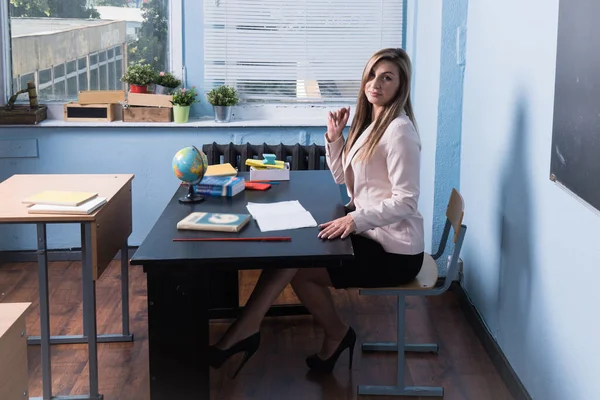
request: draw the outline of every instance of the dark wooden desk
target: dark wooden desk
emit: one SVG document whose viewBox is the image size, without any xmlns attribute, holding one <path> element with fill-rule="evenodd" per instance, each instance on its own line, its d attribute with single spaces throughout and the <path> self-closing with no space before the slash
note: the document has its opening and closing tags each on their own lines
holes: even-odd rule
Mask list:
<svg viewBox="0 0 600 400">
<path fill-rule="evenodd" d="M 237 271 L 241 269 L 298 268 L 318 267 L 340 263 L 353 257 L 353 251 L 350 240 L 323 241 L 317 237 L 318 227 L 284 231 L 268 232 L 269 236 L 291 236 L 292 242 L 172 242 L 174 237 L 201 237 L 228 236 L 251 237 L 264 236 L 253 219 L 241 232 L 234 234 L 229 233 L 177 231 L 176 223 L 193 211 L 230 212 L 247 212 L 247 202 L 271 202 L 297 200 L 310 212 L 319 224 L 344 215 L 339 189 L 328 170 L 320 171 L 291 171 L 291 181 L 273 185 L 269 191 L 246 191 L 231 198 L 208 197 L 204 202 L 192 205 L 180 204 L 177 199 L 187 192 L 186 186 L 178 189 L 153 227 L 130 261 L 132 265 L 143 265 L 147 276 L 150 379 L 151 400 L 174 399 L 210 399 L 209 366 L 206 357 L 209 340 L 209 299 L 213 294 L 218 295 L 221 289 L 211 278 L 211 274 L 220 271 Z M 239 175 L 248 178 L 247 172 Z"/>
</svg>

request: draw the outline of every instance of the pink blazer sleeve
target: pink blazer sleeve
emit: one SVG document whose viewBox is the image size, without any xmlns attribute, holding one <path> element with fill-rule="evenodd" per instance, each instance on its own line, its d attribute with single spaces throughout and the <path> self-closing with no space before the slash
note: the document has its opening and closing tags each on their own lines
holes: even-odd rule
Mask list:
<svg viewBox="0 0 600 400">
<path fill-rule="evenodd" d="M 325 134 L 325 140 L 326 160 L 334 179 L 337 184 L 345 184 L 344 174 L 344 170 L 342 160 L 342 154 L 345 142 L 344 136 L 342 136 L 333 142 L 328 141 Z"/>
<path fill-rule="evenodd" d="M 356 233 L 360 233 L 376 227 L 386 226 L 418 212 L 417 210 L 420 187 L 420 139 L 411 124 L 402 124 L 392 128 L 383 144 L 386 156 L 387 172 L 389 180 L 392 186 L 392 195 L 374 206 L 357 210 L 350 213 L 355 221 Z"/>
</svg>

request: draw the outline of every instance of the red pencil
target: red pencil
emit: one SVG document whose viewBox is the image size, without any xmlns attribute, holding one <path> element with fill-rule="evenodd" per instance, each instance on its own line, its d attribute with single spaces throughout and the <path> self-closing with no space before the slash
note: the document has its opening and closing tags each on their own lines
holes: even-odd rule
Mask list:
<svg viewBox="0 0 600 400">
<path fill-rule="evenodd" d="M 174 242 L 193 241 L 251 241 L 291 241 L 291 237 L 259 237 L 237 238 L 230 238 L 224 237 L 222 238 L 174 238 L 173 240 Z"/>
</svg>

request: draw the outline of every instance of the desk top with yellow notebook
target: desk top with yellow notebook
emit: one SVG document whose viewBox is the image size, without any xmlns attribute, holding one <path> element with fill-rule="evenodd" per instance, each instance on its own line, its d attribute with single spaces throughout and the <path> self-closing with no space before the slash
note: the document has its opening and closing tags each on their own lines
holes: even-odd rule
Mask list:
<svg viewBox="0 0 600 400">
<path fill-rule="evenodd" d="M 30 208 L 37 207 L 31 204 L 32 201 L 53 201 L 57 202 L 68 200 L 71 204 L 80 202 L 87 197 L 88 202 L 104 199 L 107 203 L 127 185 L 130 185 L 134 175 L 130 174 L 16 174 L 0 183 L 0 223 L 64 222 L 75 222 L 96 221 L 96 215 L 105 205 L 98 207 L 88 214 L 38 213 L 30 213 Z M 80 207 L 88 203 L 84 200 L 78 206 L 52 205 L 60 211 L 64 207 Z M 45 203 L 45 207 L 51 207 Z"/>
</svg>

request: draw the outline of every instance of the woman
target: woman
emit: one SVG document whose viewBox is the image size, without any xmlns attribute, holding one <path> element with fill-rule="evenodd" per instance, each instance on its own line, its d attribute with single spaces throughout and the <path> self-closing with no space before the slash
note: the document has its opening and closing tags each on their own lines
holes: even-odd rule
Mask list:
<svg viewBox="0 0 600 400">
<path fill-rule="evenodd" d="M 219 368 L 233 353 L 246 352 L 244 357 L 234 376 L 259 347 L 261 322 L 269 308 L 289 282 L 297 296 L 324 329 L 325 336 L 320 351 L 305 360 L 310 369 L 331 372 L 340 354 L 349 348 L 350 368 L 357 334 L 341 318 L 335 308 L 329 288 L 370 287 L 394 286 L 411 281 L 419 273 L 423 259 L 424 240 L 422 217 L 417 208 L 419 193 L 420 165 L 420 142 L 410 100 L 411 68 L 409 57 L 403 49 L 383 49 L 374 54 L 365 67 L 357 102 L 357 110 L 350 127 L 348 139 L 344 140 L 342 132 L 348 120 L 350 109 L 345 108 L 329 113 L 325 137 L 327 162 L 337 184 L 346 184 L 350 199 L 345 216 L 322 224 L 318 236 L 325 240 L 343 239 L 349 236 L 356 255 L 351 266 L 323 268 L 264 270 L 241 316 L 230 327 L 216 345 L 210 347 L 209 357 L 212 367 Z"/>
</svg>

